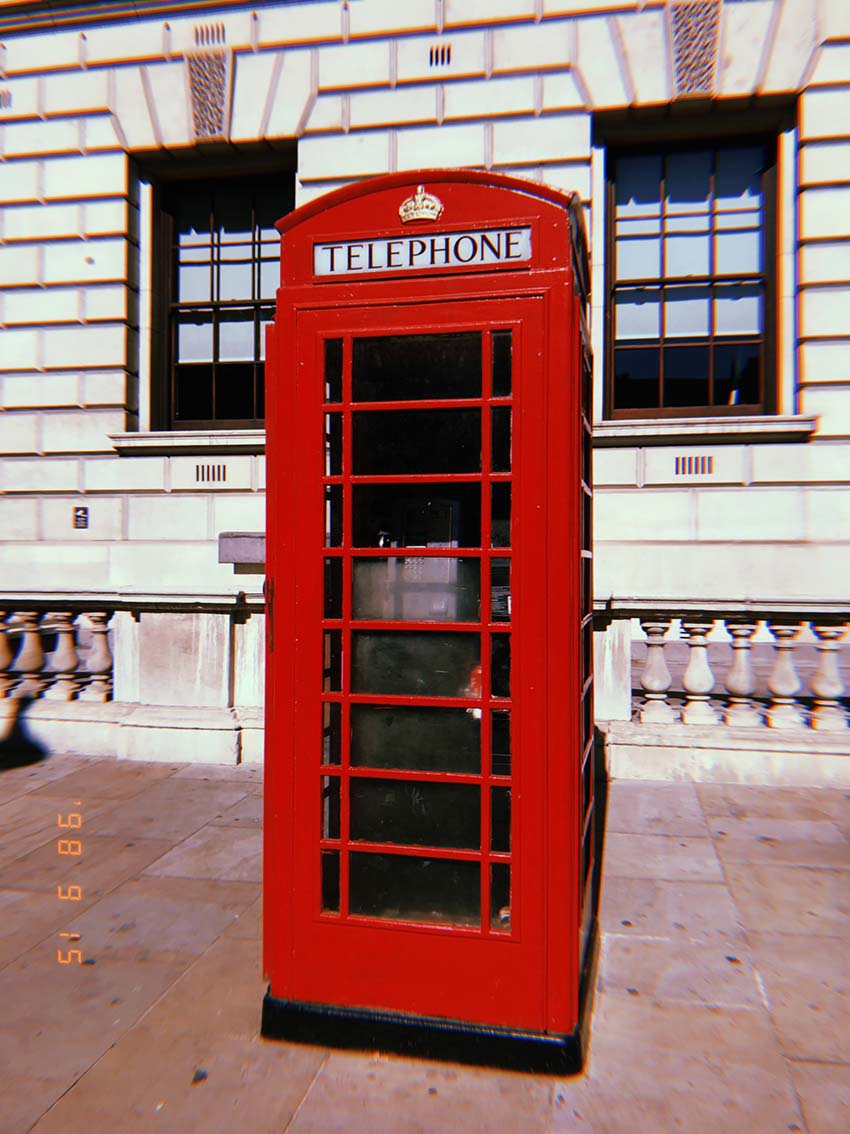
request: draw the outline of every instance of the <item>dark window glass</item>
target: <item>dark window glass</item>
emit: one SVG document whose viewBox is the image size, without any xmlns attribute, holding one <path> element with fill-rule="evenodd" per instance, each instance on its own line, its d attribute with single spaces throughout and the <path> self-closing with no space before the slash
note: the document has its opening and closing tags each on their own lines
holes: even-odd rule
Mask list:
<svg viewBox="0 0 850 1134">
<path fill-rule="evenodd" d="M 480 605 L 480 561 L 476 559 L 413 556 L 383 558 L 357 558 L 353 560 L 352 618 L 359 620 L 446 622 L 478 620 Z"/>
<path fill-rule="evenodd" d="M 494 397 L 507 397 L 511 395 L 512 389 L 512 332 L 508 330 L 492 332 L 491 337 L 492 363 L 492 393 Z"/>
<path fill-rule="evenodd" d="M 481 521 L 481 488 L 476 483 L 445 484 L 357 485 L 353 487 L 353 511 L 354 547 L 476 547 L 480 545 Z"/>
<path fill-rule="evenodd" d="M 491 493 L 491 546 L 496 547 L 509 547 L 511 543 L 510 527 L 511 523 L 511 482 L 497 482 L 492 484 Z"/>
<path fill-rule="evenodd" d="M 264 419 L 264 392 L 265 325 L 273 318 L 275 293 L 279 282 L 279 236 L 273 223 L 293 208 L 293 188 L 290 180 L 277 174 L 274 178 L 224 178 L 214 181 L 188 181 L 165 184 L 158 195 L 165 239 L 161 250 L 167 258 L 167 286 L 161 290 L 167 334 L 163 366 L 169 384 L 161 400 L 160 415 L 164 428 L 260 427 Z"/>
<path fill-rule="evenodd" d="M 466 849 L 480 849 L 480 788 L 474 785 L 353 778 L 350 782 L 350 827 L 352 840 L 403 845 Z"/>
<path fill-rule="evenodd" d="M 357 401 L 386 401 L 455 398 L 475 398 L 481 396 L 481 332 L 466 333 L 392 336 L 355 339 L 353 345 L 352 376 L 352 400 Z"/>
<path fill-rule="evenodd" d="M 491 689 L 494 697 L 510 697 L 510 650 L 511 642 L 509 634 L 501 633 L 492 635 L 491 644 Z"/>
<path fill-rule="evenodd" d="M 498 710 L 491 713 L 491 769 L 493 775 L 502 776 L 510 776 L 511 769 L 510 710 Z"/>
<path fill-rule="evenodd" d="M 434 473 L 473 473 L 481 470 L 481 410 L 461 408 L 444 410 L 365 411 L 353 414 L 353 474 L 358 475 L 376 475 Z"/>
<path fill-rule="evenodd" d="M 476 862 L 382 854 L 352 853 L 350 857 L 350 913 L 357 915 L 419 922 L 451 924 L 477 927 L 480 923 L 480 865 Z"/>
<path fill-rule="evenodd" d="M 614 188 L 611 218 L 609 315 L 612 323 L 609 407 L 614 415 L 668 410 L 696 414 L 715 408 L 745 406 L 749 410 L 766 408 L 765 365 L 771 280 L 767 270 L 772 242 L 767 202 L 773 161 L 768 144 L 668 149 L 663 153 L 613 155 L 611 166 Z"/>
<path fill-rule="evenodd" d="M 352 688 L 353 692 L 455 697 L 473 697 L 477 678 L 480 697 L 480 636 L 473 633 L 450 633 L 430 631 L 357 631 L 352 633 Z"/>
<path fill-rule="evenodd" d="M 480 720 L 475 714 L 464 709 L 422 706 L 351 705 L 351 762 L 353 766 L 410 770 L 464 772 L 478 773 L 480 769 Z"/>
</svg>

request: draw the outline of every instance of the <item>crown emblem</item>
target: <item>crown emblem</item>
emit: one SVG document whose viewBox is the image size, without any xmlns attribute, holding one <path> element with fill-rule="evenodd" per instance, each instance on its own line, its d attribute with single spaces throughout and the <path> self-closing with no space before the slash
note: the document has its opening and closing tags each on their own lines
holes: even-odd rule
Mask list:
<svg viewBox="0 0 850 1134">
<path fill-rule="evenodd" d="M 423 185 L 418 185 L 415 194 L 405 199 L 399 209 L 399 216 L 403 223 L 424 220 L 436 221 L 443 211 L 443 203 L 435 196 L 426 192 Z"/>
</svg>

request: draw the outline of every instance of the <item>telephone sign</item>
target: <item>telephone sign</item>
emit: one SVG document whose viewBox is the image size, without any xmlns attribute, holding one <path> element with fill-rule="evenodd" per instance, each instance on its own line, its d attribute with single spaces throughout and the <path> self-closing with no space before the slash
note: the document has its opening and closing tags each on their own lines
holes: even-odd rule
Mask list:
<svg viewBox="0 0 850 1134">
<path fill-rule="evenodd" d="M 268 588 L 264 962 L 270 983 L 263 1010 L 263 1033 L 315 1042 L 432 1053 L 461 1059 L 566 1069 L 581 1060 L 583 988 L 593 951 L 594 886 L 590 408 L 587 260 L 578 198 L 497 174 L 437 170 L 390 175 L 333 192 L 279 221 L 282 238 L 282 283 L 267 348 L 267 554 Z"/>
</svg>

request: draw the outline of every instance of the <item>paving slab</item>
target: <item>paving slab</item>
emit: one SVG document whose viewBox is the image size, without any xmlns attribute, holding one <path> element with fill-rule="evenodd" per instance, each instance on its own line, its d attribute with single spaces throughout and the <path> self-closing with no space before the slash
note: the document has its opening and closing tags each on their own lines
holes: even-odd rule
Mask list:
<svg viewBox="0 0 850 1134">
<path fill-rule="evenodd" d="M 631 781 L 610 784 L 600 908 L 601 952 L 588 1062 L 582 1074 L 562 1078 L 304 1046 L 261 1038 L 261 769 L 76 759 L 0 770 L 0 954 L 0 1134 L 185 1134 L 334 1134 L 435 1134 L 515 1131 L 519 1134 L 704 1134 L 725 1129 L 757 1134 L 846 1134 L 850 1127 L 850 981 L 848 977 L 850 882 L 847 792 Z M 58 856 L 56 816 L 70 805 L 82 808 L 81 854 Z M 58 964 L 57 948 L 78 948 L 86 964 Z M 77 904 L 57 898 L 57 886 L 79 885 L 83 896 Z"/>
<path fill-rule="evenodd" d="M 800 1099 L 809 1134 L 846 1134 L 850 1127 L 850 1065 L 798 1062 L 793 1062 L 792 1068 L 793 1079 Z"/>
</svg>

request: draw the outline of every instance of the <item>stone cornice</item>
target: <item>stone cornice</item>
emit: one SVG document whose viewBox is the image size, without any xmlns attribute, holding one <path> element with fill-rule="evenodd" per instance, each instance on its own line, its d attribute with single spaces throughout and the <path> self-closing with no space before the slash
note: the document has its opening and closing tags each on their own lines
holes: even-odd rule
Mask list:
<svg viewBox="0 0 850 1134">
<path fill-rule="evenodd" d="M 206 17 L 214 11 L 247 7 L 254 9 L 291 3 L 312 3 L 318 0 L 253 0 L 249 3 L 238 0 L 133 0 L 115 0 L 103 3 L 92 0 L 14 0 L 0 0 L 0 37 L 35 31 L 81 28 L 93 24 L 103 25 L 112 22 L 171 16 L 187 16 L 195 12 Z"/>
</svg>

